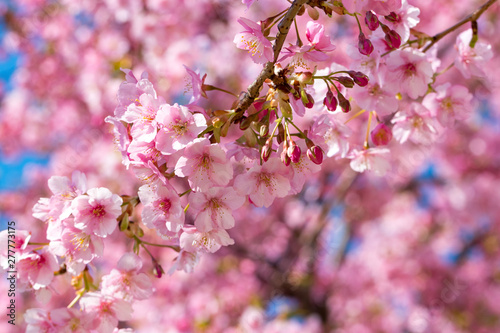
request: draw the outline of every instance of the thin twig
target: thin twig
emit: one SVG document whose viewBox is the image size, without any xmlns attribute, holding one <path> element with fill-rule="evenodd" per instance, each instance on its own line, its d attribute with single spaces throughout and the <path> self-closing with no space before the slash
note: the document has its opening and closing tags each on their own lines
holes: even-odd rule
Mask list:
<svg viewBox="0 0 500 333">
<path fill-rule="evenodd" d="M 424 48 L 423 52 L 427 51 L 436 43 L 445 36 L 459 28 L 461 26 L 468 22 L 476 21 L 491 5 L 498 0 L 490 0 L 484 4 L 471 14 L 451 27 L 437 34 L 430 38 L 431 42 L 429 45 Z"/>
</svg>

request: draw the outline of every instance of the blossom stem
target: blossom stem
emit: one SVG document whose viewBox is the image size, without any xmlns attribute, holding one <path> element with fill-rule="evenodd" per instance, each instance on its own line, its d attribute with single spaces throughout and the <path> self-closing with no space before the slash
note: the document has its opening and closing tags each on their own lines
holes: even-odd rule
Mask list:
<svg viewBox="0 0 500 333">
<path fill-rule="evenodd" d="M 472 13 L 454 25 L 439 33 L 431 37 L 430 36 L 431 43 L 424 48 L 423 52 L 427 51 L 442 38 L 449 34 L 468 22 L 477 21 L 479 18 L 491 5 L 498 0 L 489 0 L 484 4 Z"/>
<path fill-rule="evenodd" d="M 239 97 L 237 95 L 229 91 L 212 85 L 206 84 L 203 85 L 206 91 L 214 91 L 212 90 L 220 91 L 226 93 L 235 97 Z"/>
<path fill-rule="evenodd" d="M 140 239 L 140 238 L 135 235 L 133 237 L 142 247 L 143 245 L 141 244 L 144 244 L 152 246 L 161 247 L 170 248 L 178 252 L 180 251 L 180 248 L 177 246 L 167 245 L 151 243 Z"/>
<path fill-rule="evenodd" d="M 371 122 L 373 114 L 371 111 L 369 114 L 369 117 L 367 127 L 366 135 L 364 144 L 364 148 L 367 149 L 369 148 L 369 141 L 368 143 L 370 130 Z"/>
<path fill-rule="evenodd" d="M 46 246 L 50 244 L 48 243 L 43 243 L 33 242 L 29 242 L 28 245 L 33 245 Z"/>
<path fill-rule="evenodd" d="M 179 197 L 181 197 L 193 191 L 191 190 L 193 189 L 188 189 L 188 190 L 180 194 L 179 193 Z"/>
</svg>

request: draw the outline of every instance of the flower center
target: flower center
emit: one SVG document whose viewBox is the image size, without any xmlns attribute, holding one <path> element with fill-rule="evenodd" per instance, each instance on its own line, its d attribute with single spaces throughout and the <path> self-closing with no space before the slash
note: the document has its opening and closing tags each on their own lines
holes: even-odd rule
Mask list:
<svg viewBox="0 0 500 333">
<path fill-rule="evenodd" d="M 93 207 L 92 211 L 92 215 L 99 218 L 105 215 L 105 212 L 106 214 L 104 207 L 102 205 L 98 205 L 94 207 Z"/>
</svg>

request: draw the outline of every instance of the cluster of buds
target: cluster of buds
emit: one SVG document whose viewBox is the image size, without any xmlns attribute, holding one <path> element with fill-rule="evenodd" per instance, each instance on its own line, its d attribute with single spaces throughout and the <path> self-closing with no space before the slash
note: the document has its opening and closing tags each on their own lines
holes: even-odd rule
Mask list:
<svg viewBox="0 0 500 333">
<path fill-rule="evenodd" d="M 336 81 L 342 85 L 347 88 L 352 88 L 355 84 L 361 87 L 365 87 L 368 83 L 369 79 L 364 73 L 357 71 L 351 71 L 353 70 L 344 72 L 350 76 L 330 77 L 329 76 L 329 80 Z M 336 99 L 329 85 L 327 93 L 323 101 L 323 103 L 329 111 L 335 111 L 338 105 L 341 107 L 342 111 L 346 113 L 350 111 L 351 107 L 350 103 L 337 88 L 337 97 Z"/>
<path fill-rule="evenodd" d="M 398 49 L 401 45 L 401 38 L 396 31 L 391 29 L 386 25 L 380 22 L 376 14 L 372 11 L 367 11 L 365 17 L 365 22 L 367 26 L 371 31 L 375 31 L 380 26 L 385 34 L 384 38 L 388 46 L 392 49 Z M 399 22 L 401 19 L 398 14 L 392 12 L 388 15 L 384 16 L 385 19 L 390 22 Z M 363 54 L 366 54 L 361 51 L 361 47 L 359 51 Z M 361 35 L 360 37 L 360 44 L 361 42 Z"/>
</svg>

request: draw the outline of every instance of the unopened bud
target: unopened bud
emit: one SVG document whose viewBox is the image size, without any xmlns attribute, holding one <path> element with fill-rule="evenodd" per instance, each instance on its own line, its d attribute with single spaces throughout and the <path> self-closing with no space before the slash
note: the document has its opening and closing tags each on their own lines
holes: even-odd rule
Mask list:
<svg viewBox="0 0 500 333">
<path fill-rule="evenodd" d="M 291 139 L 287 150 L 287 154 L 290 158 L 293 163 L 297 163 L 300 159 L 301 154 L 301 150 L 299 146 L 292 140 Z"/>
<path fill-rule="evenodd" d="M 301 72 L 296 74 L 296 80 L 301 84 L 309 84 L 313 83 L 313 74 L 310 72 Z"/>
<path fill-rule="evenodd" d="M 390 12 L 390 14 L 383 17 L 387 20 L 394 23 L 402 21 L 399 15 L 394 12 Z"/>
<path fill-rule="evenodd" d="M 319 13 L 315 8 L 308 6 L 307 8 L 307 12 L 309 16 L 312 20 L 318 20 L 319 18 Z"/>
<path fill-rule="evenodd" d="M 383 123 L 379 123 L 370 133 L 372 141 L 375 146 L 380 146 L 387 145 L 391 140 L 393 136 L 392 132 L 390 127 L 389 127 Z"/>
<path fill-rule="evenodd" d="M 347 73 L 351 76 L 355 83 L 361 87 L 363 87 L 367 85 L 369 81 L 369 78 L 364 73 L 357 71 L 350 71 Z"/>
<path fill-rule="evenodd" d="M 278 131 L 277 140 L 278 144 L 281 144 L 285 139 L 285 131 L 283 125 L 280 123 L 278 126 Z"/>
<path fill-rule="evenodd" d="M 374 48 L 370 40 L 365 37 L 363 33 L 360 33 L 358 43 L 358 49 L 360 53 L 364 55 L 368 55 L 372 53 L 374 49 Z"/>
<path fill-rule="evenodd" d="M 314 101 L 313 96 L 308 93 L 306 94 L 308 101 L 306 104 L 304 104 L 306 108 L 310 108 L 309 109 L 313 107 L 314 105 Z"/>
<path fill-rule="evenodd" d="M 399 34 L 395 31 L 394 30 L 390 30 L 385 36 L 385 40 L 391 48 L 392 48 L 396 49 L 400 47 L 401 43 L 401 38 Z"/>
<path fill-rule="evenodd" d="M 268 125 L 261 125 L 259 129 L 259 135 L 262 137 L 266 137 L 268 134 L 269 133 L 269 129 Z"/>
<path fill-rule="evenodd" d="M 155 260 L 153 262 L 154 266 L 153 269 L 153 273 L 157 278 L 161 278 L 164 273 L 164 271 L 161 265 Z"/>
<path fill-rule="evenodd" d="M 365 17 L 365 22 L 369 29 L 372 31 L 376 30 L 379 26 L 379 21 L 377 16 L 374 12 L 370 10 L 371 11 L 367 11 Z"/>
<path fill-rule="evenodd" d="M 348 113 L 351 109 L 351 106 L 349 101 L 340 93 L 338 93 L 337 97 L 339 101 L 339 104 L 342 109 L 342 110 L 344 113 Z"/>
<path fill-rule="evenodd" d="M 345 15 L 346 13 L 345 7 L 341 1 L 333 1 L 333 5 L 332 10 L 339 15 Z"/>
<path fill-rule="evenodd" d="M 281 160 L 284 164 L 285 166 L 289 166 L 291 162 L 291 160 L 287 153 L 287 149 L 284 149 L 281 154 Z"/>
<path fill-rule="evenodd" d="M 305 7 L 306 6 L 302 5 L 297 14 L 299 16 L 303 15 L 305 12 Z"/>
<path fill-rule="evenodd" d="M 269 158 L 272 151 L 271 145 L 272 147 L 272 142 L 271 138 L 267 140 L 265 144 L 262 148 L 261 155 L 262 160 L 267 161 Z"/>
<path fill-rule="evenodd" d="M 329 111 L 335 111 L 338 105 L 337 100 L 331 90 L 328 90 L 328 91 L 325 98 L 324 99 L 323 103 Z"/>
<path fill-rule="evenodd" d="M 334 80 L 338 81 L 340 83 L 347 88 L 351 88 L 354 87 L 354 80 L 349 77 L 344 76 L 340 77 L 334 77 Z"/>
<path fill-rule="evenodd" d="M 308 158 L 314 163 L 317 164 L 321 164 L 323 160 L 323 152 L 321 148 L 317 146 L 314 146 L 309 149 L 308 148 L 307 154 Z"/>
</svg>

